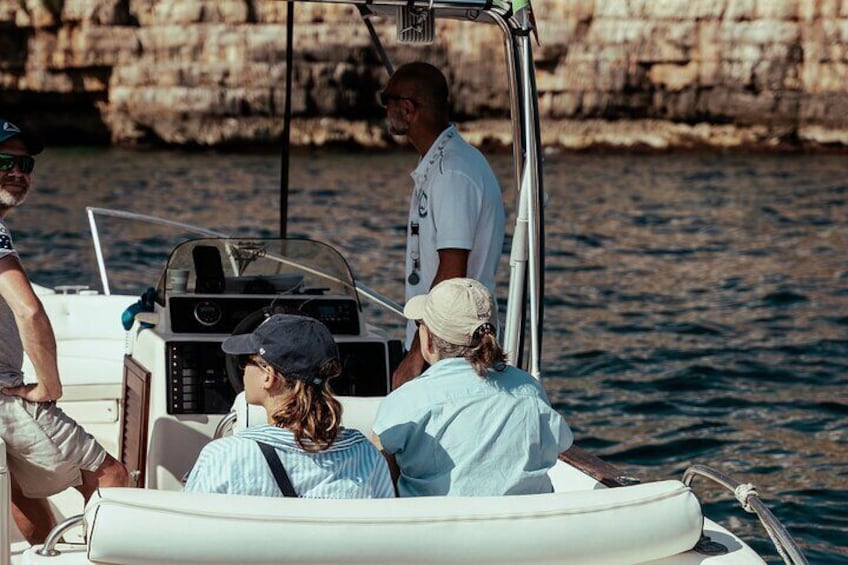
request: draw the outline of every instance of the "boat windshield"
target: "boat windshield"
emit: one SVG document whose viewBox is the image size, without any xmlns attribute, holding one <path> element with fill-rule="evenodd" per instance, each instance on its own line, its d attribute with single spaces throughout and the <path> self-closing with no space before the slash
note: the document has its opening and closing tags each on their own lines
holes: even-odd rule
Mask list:
<svg viewBox="0 0 848 565">
<path fill-rule="evenodd" d="M 326 244 L 306 239 L 214 238 L 201 238 L 183 242 L 172 250 L 157 289 L 157 296 L 165 298 L 168 294 L 258 294 L 269 295 L 292 294 L 348 296 L 358 300 L 352 273 L 347 263 L 340 253 Z"/>
</svg>

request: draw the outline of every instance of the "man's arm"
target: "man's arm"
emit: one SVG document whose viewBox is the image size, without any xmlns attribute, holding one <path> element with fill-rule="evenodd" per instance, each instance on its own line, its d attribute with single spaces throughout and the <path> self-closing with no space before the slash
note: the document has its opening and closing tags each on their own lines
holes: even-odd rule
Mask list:
<svg viewBox="0 0 848 565">
<path fill-rule="evenodd" d="M 452 278 L 466 277 L 469 251 L 464 249 L 438 249 L 439 264 L 436 274 L 430 288 L 445 280 Z M 395 371 L 392 376 L 392 389 L 396 389 L 406 382 L 422 374 L 425 362 L 420 350 L 420 344 L 417 332 L 409 350 Z"/>
<path fill-rule="evenodd" d="M 431 289 L 444 280 L 455 278 L 466 277 L 467 273 L 468 258 L 471 251 L 463 249 L 438 249 L 439 265 L 433 281 L 430 287 Z"/>
<path fill-rule="evenodd" d="M 0 259 L 0 295 L 8 304 L 15 318 L 22 344 L 36 371 L 37 384 L 3 389 L 3 394 L 20 396 L 34 402 L 58 401 L 62 394 L 62 388 L 58 372 L 56 344 L 52 327 L 41 302 L 35 294 L 19 260 L 16 256 L 11 255 Z"/>
</svg>

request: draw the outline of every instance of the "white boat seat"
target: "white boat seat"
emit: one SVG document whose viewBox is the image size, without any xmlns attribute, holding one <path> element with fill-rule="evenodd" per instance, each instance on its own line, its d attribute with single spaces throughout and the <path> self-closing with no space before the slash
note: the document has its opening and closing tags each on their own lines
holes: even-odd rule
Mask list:
<svg viewBox="0 0 848 565">
<path fill-rule="evenodd" d="M 133 489 L 101 489 L 86 506 L 85 519 L 89 537 L 88 558 L 95 563 L 123 564 L 306 563 L 427 563 L 554 563 L 631 564 L 664 558 L 691 549 L 700 537 L 703 519 L 697 497 L 679 481 L 671 480 L 613 489 L 504 497 L 434 497 L 363 500 L 325 500 L 258 497 Z"/>
<path fill-rule="evenodd" d="M 43 293 L 39 296 L 51 321 L 57 344 L 57 354 L 60 376 L 64 386 L 87 385 L 121 385 L 123 370 L 123 357 L 126 350 L 126 333 L 121 324 L 121 314 L 134 300 L 130 297 L 119 295 L 108 296 L 98 295 L 72 295 Z M 25 357 L 23 368 L 26 382 L 34 382 L 34 370 L 30 360 Z"/>
<path fill-rule="evenodd" d="M 370 438 L 372 434 L 372 424 L 378 407 L 383 397 L 365 397 L 337 396 L 343 407 L 342 423 L 344 427 L 357 429 L 367 437 Z M 267 417 L 265 409 L 260 406 L 252 406 L 247 404 L 244 392 L 240 392 L 236 397 L 231 411 L 236 412 L 236 421 L 232 428 L 234 432 L 247 427 L 267 424 Z"/>
</svg>

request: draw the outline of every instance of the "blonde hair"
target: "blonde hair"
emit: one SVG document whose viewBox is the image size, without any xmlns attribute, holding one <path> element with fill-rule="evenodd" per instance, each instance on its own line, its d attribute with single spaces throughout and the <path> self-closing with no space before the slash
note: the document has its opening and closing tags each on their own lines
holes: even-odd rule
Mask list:
<svg viewBox="0 0 848 565">
<path fill-rule="evenodd" d="M 475 372 L 481 377 L 486 378 L 490 369 L 499 370 L 499 366 L 504 364 L 507 358 L 498 341 L 491 324 L 484 324 L 475 333 L 469 345 L 460 345 L 452 344 L 428 331 L 439 358 L 464 358 L 471 364 Z"/>
<path fill-rule="evenodd" d="M 278 371 L 275 372 L 282 380 L 284 389 L 271 416 L 272 420 L 276 426 L 288 429 L 293 432 L 297 444 L 306 451 L 313 452 L 323 451 L 331 446 L 337 437 L 341 427 L 342 407 L 338 400 L 334 397 L 328 381 L 341 374 L 341 365 L 336 358 L 321 366 L 319 373 L 324 385 L 314 385 L 299 379 L 286 376 Z"/>
</svg>

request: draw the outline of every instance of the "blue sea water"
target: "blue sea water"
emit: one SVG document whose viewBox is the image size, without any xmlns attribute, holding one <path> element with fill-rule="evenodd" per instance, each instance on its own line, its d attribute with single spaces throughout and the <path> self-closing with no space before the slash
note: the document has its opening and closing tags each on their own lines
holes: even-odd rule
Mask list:
<svg viewBox="0 0 848 565">
<path fill-rule="evenodd" d="M 848 182 L 848 161 L 844 155 L 633 154 L 553 154 L 546 155 L 546 273 L 544 371 L 550 397 L 572 426 L 579 445 L 641 479 L 678 478 L 691 463 L 706 464 L 753 485 L 800 543 L 811 563 L 848 564 Z M 71 148 L 50 150 L 37 161 L 35 190 L 26 205 L 6 217 L 27 268 L 34 280 L 49 286 L 82 282 L 100 288 L 83 207 L 100 206 L 157 215 L 233 234 L 271 236 L 279 232 L 279 157 L 267 155 Z M 293 156 L 288 234 L 322 240 L 342 250 L 356 275 L 369 286 L 399 301 L 402 295 L 404 228 L 414 156 L 410 153 L 368 153 L 304 152 Z M 165 253 L 178 233 L 160 234 L 143 225 L 101 221 L 113 289 L 136 294 L 156 283 Z M 700 479 L 694 484 L 708 516 L 736 530 L 772 563 L 780 562 L 763 529 L 728 493 Z M 508 195 L 514 190 L 508 155 L 490 156 Z M 378 321 L 399 329 L 400 322 L 377 316 Z M 501 266 L 504 284 L 509 261 L 505 253 Z"/>
</svg>

